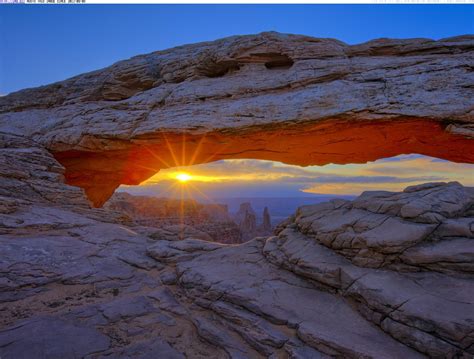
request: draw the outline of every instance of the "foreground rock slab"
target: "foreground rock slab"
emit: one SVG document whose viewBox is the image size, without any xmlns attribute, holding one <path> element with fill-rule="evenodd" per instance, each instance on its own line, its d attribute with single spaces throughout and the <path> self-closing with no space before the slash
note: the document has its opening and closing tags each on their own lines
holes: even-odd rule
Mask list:
<svg viewBox="0 0 474 359">
<path fill-rule="evenodd" d="M 77 326 L 73 324 L 62 321 L 58 319 L 45 317 L 23 322 L 12 328 L 0 334 L 0 347 L 2 347 L 2 357 L 9 358 L 30 358 L 34 356 L 36 358 L 81 358 L 97 352 L 106 350 L 109 346 L 110 339 L 95 329 Z"/>
</svg>

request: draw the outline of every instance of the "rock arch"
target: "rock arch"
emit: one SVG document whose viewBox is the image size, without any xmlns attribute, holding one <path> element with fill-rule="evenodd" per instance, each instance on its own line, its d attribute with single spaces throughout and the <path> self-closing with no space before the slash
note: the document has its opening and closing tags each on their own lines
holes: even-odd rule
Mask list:
<svg viewBox="0 0 474 359">
<path fill-rule="evenodd" d="M 138 184 L 162 168 L 234 158 L 250 158 L 272 160 L 304 166 L 331 163 L 360 163 L 405 153 L 417 153 L 459 162 L 474 163 L 474 76 L 472 70 L 474 36 L 463 36 L 435 41 L 427 39 L 392 40 L 382 39 L 351 46 L 336 40 L 274 33 L 232 37 L 210 42 L 184 46 L 134 57 L 106 68 L 43 87 L 25 90 L 0 98 L 0 131 L 30 137 L 46 147 L 65 168 L 66 182 L 83 188 L 95 206 L 101 206 L 120 184 Z"/>
</svg>

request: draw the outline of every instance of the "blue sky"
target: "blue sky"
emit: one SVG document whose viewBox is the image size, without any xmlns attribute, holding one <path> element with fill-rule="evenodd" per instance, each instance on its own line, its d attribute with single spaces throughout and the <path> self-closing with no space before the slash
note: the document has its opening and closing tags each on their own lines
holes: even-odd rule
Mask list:
<svg viewBox="0 0 474 359">
<path fill-rule="evenodd" d="M 352 44 L 380 37 L 406 38 L 411 37 L 426 37 L 436 39 L 474 32 L 474 7 L 469 5 L 221 5 L 71 5 L 34 6 L 1 5 L 0 13 L 0 94 L 6 94 L 20 89 L 42 85 L 61 80 L 85 72 L 107 66 L 119 60 L 140 54 L 184 44 L 214 39 L 237 34 L 247 34 L 273 30 L 281 32 L 303 34 L 318 37 L 333 37 Z"/>
</svg>

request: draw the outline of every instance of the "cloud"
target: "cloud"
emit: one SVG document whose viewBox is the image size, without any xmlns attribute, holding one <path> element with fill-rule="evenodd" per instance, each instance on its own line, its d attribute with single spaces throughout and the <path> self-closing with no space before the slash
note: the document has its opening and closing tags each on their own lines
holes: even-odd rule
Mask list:
<svg viewBox="0 0 474 359">
<path fill-rule="evenodd" d="M 365 164 L 359 164 L 314 166 L 304 167 L 286 165 L 278 162 L 253 160 L 226 160 L 186 167 L 172 168 L 163 170 L 140 186 L 161 193 L 171 193 L 170 188 L 176 184 L 176 174 L 186 172 L 193 177 L 189 183 L 199 191 L 223 197 L 241 197 L 244 192 L 251 196 L 264 193 L 268 195 L 279 196 L 298 196 L 310 193 L 333 194 L 359 194 L 365 190 L 382 190 L 399 191 L 410 185 L 427 182 L 451 181 L 455 180 L 467 185 L 474 185 L 474 166 L 443 161 L 430 157 L 418 155 L 403 155 L 392 158 L 383 159 Z"/>
<path fill-rule="evenodd" d="M 286 177 L 281 178 L 281 182 L 296 183 L 397 183 L 420 182 L 441 181 L 445 178 L 434 176 L 408 177 L 401 178 L 393 176 L 340 176 L 334 175 L 330 176 L 324 175 L 312 177 Z"/>
<path fill-rule="evenodd" d="M 373 162 L 380 163 L 399 162 L 421 158 L 425 157 L 425 156 L 417 154 L 411 154 L 407 155 L 401 155 L 393 157 L 381 159 L 375 161 Z"/>
<path fill-rule="evenodd" d="M 178 167 L 170 170 L 174 171 L 184 170 L 193 173 L 202 173 L 211 175 L 212 174 L 227 175 L 266 173 L 277 173 L 298 175 L 302 175 L 313 172 L 307 168 L 295 166 L 287 165 L 277 162 L 262 160 L 223 160 L 204 164 L 185 167 Z"/>
</svg>

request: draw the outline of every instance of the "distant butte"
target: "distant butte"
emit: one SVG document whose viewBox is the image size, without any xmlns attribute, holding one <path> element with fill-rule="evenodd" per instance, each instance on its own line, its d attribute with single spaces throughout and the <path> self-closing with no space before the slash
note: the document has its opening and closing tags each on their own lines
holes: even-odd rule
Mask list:
<svg viewBox="0 0 474 359">
<path fill-rule="evenodd" d="M 225 159 L 242 158 L 266 159 L 304 166 L 309 165 L 360 163 L 406 153 L 418 153 L 457 162 L 474 163 L 474 79 L 473 66 L 474 36 L 466 35 L 436 41 L 428 39 L 379 39 L 356 45 L 349 45 L 337 40 L 269 32 L 255 35 L 237 36 L 150 53 L 119 62 L 109 67 L 46 86 L 23 90 L 0 98 L 0 132 L 27 136 L 46 148 L 65 168 L 66 183 L 83 188 L 95 206 L 101 206 L 120 184 L 139 184 L 163 168 Z"/>
</svg>

